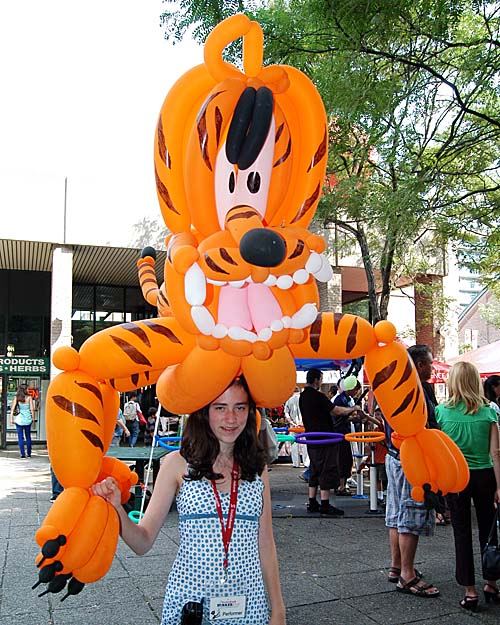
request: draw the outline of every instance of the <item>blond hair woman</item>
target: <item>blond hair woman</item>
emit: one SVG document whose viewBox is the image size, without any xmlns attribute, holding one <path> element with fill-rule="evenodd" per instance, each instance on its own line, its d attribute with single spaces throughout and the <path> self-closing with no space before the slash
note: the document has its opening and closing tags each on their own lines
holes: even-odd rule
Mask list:
<svg viewBox="0 0 500 625">
<path fill-rule="evenodd" d="M 459 447 L 464 455 L 470 470 L 470 481 L 466 488 L 458 494 L 451 494 L 447 496 L 454 533 L 456 564 L 456 581 L 465 588 L 465 595 L 459 604 L 466 610 L 476 611 L 478 603 L 478 595 L 475 584 L 475 579 L 471 514 L 471 500 L 474 504 L 479 532 L 479 540 L 481 552 L 485 546 L 495 513 L 495 506 L 500 500 L 500 452 L 499 433 L 496 414 L 485 397 L 478 370 L 473 364 L 466 362 L 457 362 L 450 370 L 448 380 L 449 399 L 443 404 L 436 407 L 436 418 L 442 429 Z M 494 580 L 485 580 L 484 595 L 487 602 L 500 603 L 500 592 Z"/>
</svg>

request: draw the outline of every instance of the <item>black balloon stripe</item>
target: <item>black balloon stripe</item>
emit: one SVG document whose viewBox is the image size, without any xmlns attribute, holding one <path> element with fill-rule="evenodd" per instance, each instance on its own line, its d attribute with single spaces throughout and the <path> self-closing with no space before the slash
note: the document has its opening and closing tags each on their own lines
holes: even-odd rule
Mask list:
<svg viewBox="0 0 500 625">
<path fill-rule="evenodd" d="M 152 366 L 150 361 L 135 347 L 126 341 L 118 337 L 111 334 L 110 336 L 113 341 L 134 363 L 147 366 Z"/>
<path fill-rule="evenodd" d="M 385 383 L 393 374 L 395 370 L 397 365 L 397 361 L 393 361 L 376 373 L 372 385 L 373 391 L 375 392 L 381 384 Z"/>
<path fill-rule="evenodd" d="M 141 322 L 148 327 L 152 331 L 163 336 L 172 342 L 182 344 L 182 341 L 174 334 L 172 330 L 164 326 L 157 323 L 148 321 Z"/>
<path fill-rule="evenodd" d="M 99 400 L 102 405 L 103 403 L 102 394 L 99 388 L 95 385 L 88 383 L 75 381 L 76 385 L 89 391 L 96 396 Z"/>
<path fill-rule="evenodd" d="M 139 325 L 132 323 L 126 323 L 121 325 L 121 328 L 133 334 L 143 342 L 147 347 L 151 347 L 151 343 L 147 334 Z M 156 285 L 156 280 L 155 283 Z"/>
<path fill-rule="evenodd" d="M 395 386 L 394 389 L 396 389 L 400 386 L 406 381 L 408 380 L 411 375 L 412 369 L 411 362 L 410 364 L 409 357 L 404 371 L 401 378 Z"/>
<path fill-rule="evenodd" d="M 85 407 L 80 404 L 76 403 L 61 395 L 54 395 L 52 398 L 54 402 L 59 408 L 68 413 L 72 416 L 83 419 L 89 420 L 99 425 L 99 422 L 95 415 L 89 410 Z"/>
<path fill-rule="evenodd" d="M 93 432 L 86 430 L 81 430 L 82 433 L 93 446 L 98 448 L 103 452 L 104 452 L 104 448 L 102 440 L 95 434 Z"/>
<path fill-rule="evenodd" d="M 406 409 L 411 402 L 413 398 L 415 391 L 413 388 L 405 397 L 398 408 L 393 412 L 392 416 L 393 418 L 397 416 Z"/>
</svg>

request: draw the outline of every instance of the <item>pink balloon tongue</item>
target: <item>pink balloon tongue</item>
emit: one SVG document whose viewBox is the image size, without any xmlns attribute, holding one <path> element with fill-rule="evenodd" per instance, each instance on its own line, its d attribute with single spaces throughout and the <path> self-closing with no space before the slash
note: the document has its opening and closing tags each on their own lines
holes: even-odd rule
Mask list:
<svg viewBox="0 0 500 625">
<path fill-rule="evenodd" d="M 248 304 L 246 287 L 236 288 L 227 285 L 221 287 L 219 299 L 218 322 L 224 325 L 228 328 L 232 326 L 240 327 L 248 330 L 252 330 L 252 323 Z"/>
<path fill-rule="evenodd" d="M 269 288 L 261 284 L 250 284 L 238 289 L 228 286 L 221 287 L 219 299 L 219 308 L 217 321 L 227 327 L 236 326 L 248 330 L 254 330 L 258 333 L 260 329 L 270 327 L 272 321 L 281 319 L 283 314 L 277 301 Z"/>
<path fill-rule="evenodd" d="M 258 283 L 248 285 L 248 302 L 253 325 L 257 332 L 263 328 L 270 327 L 272 321 L 279 320 L 283 317 L 282 311 L 277 301 L 270 288 Z"/>
</svg>

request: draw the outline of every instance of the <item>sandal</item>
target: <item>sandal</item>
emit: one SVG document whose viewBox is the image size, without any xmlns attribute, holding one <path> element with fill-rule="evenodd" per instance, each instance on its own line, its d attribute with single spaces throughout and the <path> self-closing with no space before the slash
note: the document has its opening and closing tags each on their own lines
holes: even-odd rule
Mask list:
<svg viewBox="0 0 500 625">
<path fill-rule="evenodd" d="M 476 612 L 478 608 L 478 596 L 465 595 L 463 599 L 459 602 L 459 604 L 463 609 L 473 611 L 471 612 Z"/>
<path fill-rule="evenodd" d="M 387 581 L 391 583 L 397 583 L 399 580 L 401 572 L 401 569 L 396 567 L 390 567 L 388 576 Z M 419 579 L 419 580 L 423 578 L 423 573 L 417 569 L 415 567 L 414 571 L 415 577 Z"/>
<path fill-rule="evenodd" d="M 396 589 L 399 592 L 425 598 L 434 598 L 440 596 L 440 591 L 430 583 L 425 583 L 417 577 L 415 577 L 411 580 L 407 582 L 400 576 Z"/>
<path fill-rule="evenodd" d="M 336 495 L 339 496 L 351 496 L 351 495 L 350 491 L 345 488 L 341 489 L 339 489 L 336 491 Z"/>
</svg>

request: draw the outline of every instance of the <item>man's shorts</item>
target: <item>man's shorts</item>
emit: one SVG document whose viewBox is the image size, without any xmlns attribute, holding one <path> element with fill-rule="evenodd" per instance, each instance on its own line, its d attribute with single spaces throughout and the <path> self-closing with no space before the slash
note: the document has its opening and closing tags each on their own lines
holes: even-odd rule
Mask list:
<svg viewBox="0 0 500 625">
<path fill-rule="evenodd" d="M 417 535 L 433 536 L 435 523 L 435 510 L 426 510 L 423 503 L 414 501 L 411 497 L 411 486 L 403 473 L 401 462 L 388 454 L 385 459 L 388 482 L 386 504 L 386 527 L 397 528 L 398 533 L 407 533 Z"/>
<path fill-rule="evenodd" d="M 340 482 L 339 477 L 339 443 L 329 445 L 307 445 L 310 462 L 310 469 L 309 486 L 314 487 L 318 487 L 322 490 L 328 490 L 338 488 Z"/>
</svg>

